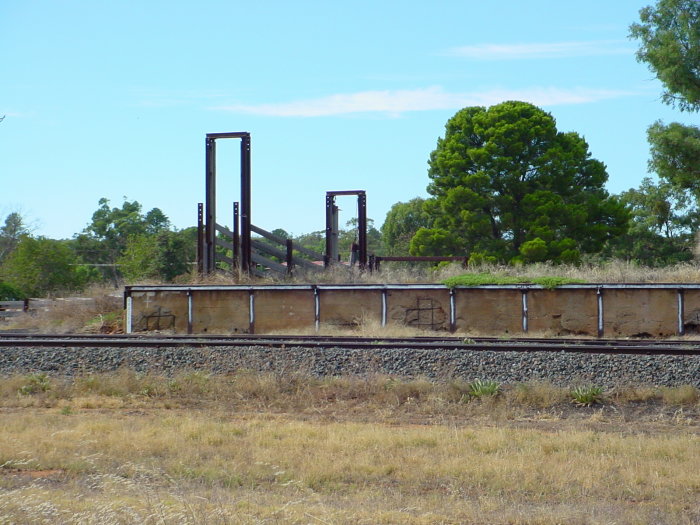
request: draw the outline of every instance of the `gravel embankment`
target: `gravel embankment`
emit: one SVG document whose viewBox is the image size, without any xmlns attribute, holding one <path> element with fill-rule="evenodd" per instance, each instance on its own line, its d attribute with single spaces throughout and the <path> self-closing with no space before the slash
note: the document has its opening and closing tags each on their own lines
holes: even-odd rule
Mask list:
<svg viewBox="0 0 700 525">
<path fill-rule="evenodd" d="M 52 375 L 72 375 L 112 371 L 125 367 L 141 373 L 174 374 L 180 371 L 197 369 L 226 374 L 242 369 L 280 373 L 304 372 L 319 376 L 342 375 L 386 374 L 407 377 L 424 377 L 437 380 L 456 378 L 471 380 L 478 378 L 510 383 L 540 380 L 564 386 L 574 383 L 587 383 L 608 387 L 624 384 L 652 384 L 662 386 L 693 385 L 700 388 L 700 356 L 662 356 L 490 351 L 467 352 L 453 349 L 436 350 L 394 349 L 274 348 L 252 347 L 171 348 L 44 348 L 24 347 L 0 349 L 0 375 L 46 372 Z"/>
</svg>

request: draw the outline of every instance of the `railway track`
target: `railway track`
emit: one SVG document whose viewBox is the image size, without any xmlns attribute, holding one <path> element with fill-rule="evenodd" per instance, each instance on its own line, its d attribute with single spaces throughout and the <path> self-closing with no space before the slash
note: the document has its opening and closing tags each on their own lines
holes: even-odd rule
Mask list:
<svg viewBox="0 0 700 525">
<path fill-rule="evenodd" d="M 149 347 L 157 348 L 174 347 L 209 347 L 216 346 L 239 347 L 300 348 L 341 348 L 354 349 L 375 348 L 422 349 L 438 351 L 442 349 L 461 349 L 466 352 L 477 351 L 564 352 L 571 353 L 667 355 L 700 355 L 700 340 L 670 339 L 662 340 L 642 339 L 630 340 L 608 339 L 571 339 L 456 337 L 370 338 L 366 337 L 337 336 L 245 335 L 224 336 L 212 335 L 181 336 L 103 335 L 77 335 L 33 334 L 0 332 L 0 352 L 3 347 Z"/>
</svg>

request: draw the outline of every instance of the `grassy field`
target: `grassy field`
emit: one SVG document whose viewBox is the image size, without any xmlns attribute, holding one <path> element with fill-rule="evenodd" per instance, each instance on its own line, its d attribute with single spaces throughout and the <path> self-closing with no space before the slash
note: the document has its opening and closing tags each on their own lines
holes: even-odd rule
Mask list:
<svg viewBox="0 0 700 525">
<path fill-rule="evenodd" d="M 241 373 L 234 376 L 212 376 L 195 371 L 170 378 L 121 373 L 89 376 L 68 380 L 38 374 L 2 378 L 0 393 L 0 523 L 521 523 L 544 524 L 567 523 L 699 523 L 700 515 L 700 407 L 697 388 L 627 387 L 599 394 L 588 407 L 576 402 L 571 391 L 544 384 L 515 385 L 491 390 L 460 382 L 437 383 L 382 377 L 316 379 L 302 376 Z"/>
</svg>

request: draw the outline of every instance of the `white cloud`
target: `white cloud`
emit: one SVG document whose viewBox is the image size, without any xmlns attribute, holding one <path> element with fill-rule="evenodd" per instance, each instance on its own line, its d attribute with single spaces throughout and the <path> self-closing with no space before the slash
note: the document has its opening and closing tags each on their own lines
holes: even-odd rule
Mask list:
<svg viewBox="0 0 700 525">
<path fill-rule="evenodd" d="M 602 56 L 632 54 L 634 50 L 629 43 L 623 40 L 601 40 L 595 41 L 540 43 L 496 44 L 480 44 L 463 46 L 452 48 L 446 51 L 447 55 L 479 60 L 506 60 L 556 58 L 567 58 L 589 56 Z"/>
<path fill-rule="evenodd" d="M 345 94 L 337 94 L 319 98 L 277 103 L 250 105 L 241 104 L 218 107 L 212 109 L 266 116 L 289 117 L 313 117 L 375 112 L 396 115 L 406 112 L 419 111 L 457 109 L 467 106 L 481 105 L 488 106 L 508 100 L 517 100 L 526 101 L 539 106 L 547 106 L 588 103 L 633 94 L 623 91 L 582 88 L 565 89 L 559 88 L 542 88 L 538 87 L 520 90 L 494 89 L 496 90 L 455 93 L 446 92 L 439 85 L 426 88 L 411 90 L 400 90 L 368 91 Z"/>
</svg>

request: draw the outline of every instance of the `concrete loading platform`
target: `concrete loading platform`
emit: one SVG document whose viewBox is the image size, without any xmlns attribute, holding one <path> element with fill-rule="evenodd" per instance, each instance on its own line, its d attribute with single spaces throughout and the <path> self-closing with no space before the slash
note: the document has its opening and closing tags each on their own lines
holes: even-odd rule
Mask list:
<svg viewBox="0 0 700 525">
<path fill-rule="evenodd" d="M 553 336 L 632 337 L 665 337 L 700 333 L 700 284 L 572 284 L 549 289 L 536 285 L 492 285 L 450 288 L 437 284 L 352 285 L 274 285 L 126 286 L 125 293 L 126 333 L 164 331 L 180 334 L 237 334 L 319 330 L 332 327 L 351 328 L 368 321 L 381 325 L 401 325 L 429 331 L 453 332 L 485 336 L 522 336 L 529 333 Z"/>
</svg>

